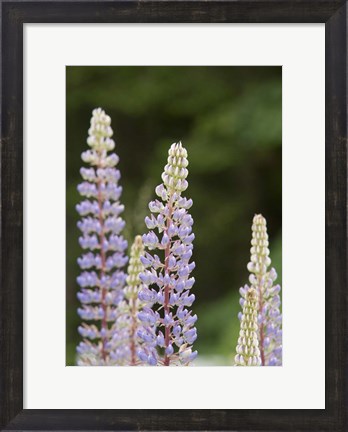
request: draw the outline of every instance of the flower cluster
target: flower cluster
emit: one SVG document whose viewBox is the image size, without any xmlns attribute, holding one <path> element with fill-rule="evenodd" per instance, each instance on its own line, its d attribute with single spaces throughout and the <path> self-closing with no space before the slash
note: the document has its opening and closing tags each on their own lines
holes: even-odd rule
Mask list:
<svg viewBox="0 0 348 432">
<path fill-rule="evenodd" d="M 278 366 L 282 364 L 282 316 L 280 310 L 281 299 L 280 298 L 280 285 L 274 285 L 277 275 L 275 269 L 269 267 L 271 263 L 268 237 L 265 217 L 261 215 L 255 215 L 252 223 L 251 259 L 247 267 L 250 273 L 249 282 L 256 292 L 258 297 L 258 337 L 260 349 L 261 364 L 265 366 Z M 246 297 L 249 291 L 249 286 L 247 285 L 240 289 L 241 298 L 240 302 L 243 308 L 246 301 Z M 242 319 L 242 313 L 238 316 Z"/>
<path fill-rule="evenodd" d="M 124 207 L 120 202 L 122 189 L 119 185 L 120 172 L 116 167 L 120 158 L 113 152 L 115 144 L 112 139 L 111 118 L 99 107 L 93 111 L 87 142 L 90 148 L 82 154 L 82 159 L 88 166 L 80 169 L 83 180 L 78 186 L 78 191 L 83 198 L 76 208 L 81 218 L 77 225 L 81 232 L 79 243 L 84 252 L 77 260 L 82 273 L 76 278 L 80 288 L 77 295 L 81 305 L 78 310 L 82 322 L 78 330 L 83 339 L 77 347 L 78 365 L 161 365 L 166 366 L 189 365 L 198 355 L 192 348 L 197 338 L 196 316 L 190 308 L 196 299 L 192 289 L 196 279 L 190 275 L 196 266 L 192 260 L 194 235 L 192 229 L 194 220 L 188 210 L 192 207 L 192 200 L 182 196 L 187 188 L 188 165 L 187 152 L 180 142 L 171 145 L 162 177 L 162 183 L 156 187 L 155 192 L 158 198 L 149 203 L 150 215 L 144 219 L 149 232 L 141 236 L 137 235 L 131 248 L 127 276 L 123 270 L 128 261 L 126 254 L 127 242 L 122 235 L 125 223 L 121 216 Z M 251 258 L 247 267 L 250 273 L 249 284 L 240 289 L 242 310 L 239 314 L 240 330 L 236 349 L 235 364 L 239 366 L 277 366 L 282 364 L 282 323 L 280 286 L 275 284 L 277 276 L 275 269 L 270 268 L 271 263 L 266 221 L 262 215 L 255 215 L 252 223 Z"/>
<path fill-rule="evenodd" d="M 235 357 L 235 364 L 242 366 L 260 366 L 261 362 L 258 338 L 258 326 L 257 322 L 258 318 L 257 305 L 258 298 L 256 290 L 253 288 L 249 288 L 246 293 L 243 308 L 238 344 L 236 350 L 237 354 Z"/>
<path fill-rule="evenodd" d="M 120 216 L 125 207 L 118 202 L 123 188 L 117 184 L 120 178 L 120 171 L 116 168 L 119 158 L 115 153 L 107 154 L 115 148 L 115 144 L 112 138 L 111 119 L 101 108 L 93 110 L 87 142 L 91 149 L 82 153 L 82 160 L 89 164 L 88 168 L 84 167 L 79 170 L 84 181 L 78 185 L 78 190 L 84 200 L 78 204 L 76 208 L 81 217 L 77 227 L 83 232 L 79 240 L 80 246 L 86 252 L 77 260 L 82 271 L 77 280 L 80 287 L 78 298 L 82 305 L 77 311 L 84 323 L 78 329 L 83 340 L 77 347 L 79 365 L 103 365 L 114 364 L 113 355 L 114 347 L 113 340 L 117 310 L 117 306 L 123 297 L 123 289 L 126 277 L 123 268 L 128 260 L 124 253 L 128 243 L 120 234 L 126 224 Z"/>
<path fill-rule="evenodd" d="M 125 288 L 124 289 L 124 300 L 118 304 L 118 316 L 115 325 L 115 330 L 113 338 L 114 346 L 114 350 L 112 354 L 114 360 L 120 365 L 126 365 L 135 366 L 141 364 L 137 354 L 140 348 L 139 343 L 139 338 L 137 334 L 140 326 L 140 321 L 137 314 L 141 314 L 144 304 L 138 297 L 139 291 L 144 287 L 138 275 L 145 269 L 140 259 L 141 255 L 145 252 L 141 236 L 137 235 L 133 243 L 130 252 L 130 257 Z"/>
<path fill-rule="evenodd" d="M 188 211 L 192 204 L 192 200 L 181 196 L 187 188 L 188 163 L 186 150 L 180 142 L 172 144 L 168 153 L 168 162 L 164 169 L 162 176 L 163 183 L 156 187 L 156 194 L 159 198 L 149 204 L 151 217 L 145 217 L 145 223 L 150 231 L 142 237 L 147 250 L 141 258 L 145 269 L 139 276 L 145 286 L 139 291 L 139 299 L 146 304 L 138 317 L 142 324 L 137 334 L 143 343 L 138 353 L 140 360 L 150 365 L 188 365 L 197 355 L 197 351 L 192 351 L 192 345 L 197 337 L 197 332 L 194 326 L 198 316 L 192 314 L 190 308 L 195 299 L 195 295 L 190 291 L 195 281 L 190 275 L 195 266 L 194 262 L 190 262 L 192 255 L 194 235 L 192 231 L 193 220 Z"/>
</svg>

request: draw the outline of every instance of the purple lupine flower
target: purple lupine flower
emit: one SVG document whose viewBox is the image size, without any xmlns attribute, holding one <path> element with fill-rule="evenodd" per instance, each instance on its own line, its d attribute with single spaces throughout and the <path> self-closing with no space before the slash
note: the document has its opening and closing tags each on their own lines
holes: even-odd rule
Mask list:
<svg viewBox="0 0 348 432">
<path fill-rule="evenodd" d="M 247 266 L 250 273 L 249 280 L 251 286 L 256 290 L 258 297 L 258 333 L 260 353 L 262 365 L 267 366 L 282 366 L 282 315 L 280 309 L 281 302 L 280 295 L 281 286 L 274 284 L 277 274 L 274 268 L 268 269 L 271 263 L 268 237 L 265 217 L 261 215 L 255 215 L 253 221 L 252 227 L 251 254 L 251 260 Z M 240 302 L 243 308 L 246 297 L 250 286 L 246 285 L 240 289 L 241 298 Z M 242 314 L 238 315 L 241 319 Z"/>
<path fill-rule="evenodd" d="M 118 201 L 122 190 L 118 183 L 120 173 L 116 166 L 119 160 L 116 154 L 107 152 L 114 150 L 115 144 L 112 139 L 111 118 L 99 107 L 93 111 L 87 142 L 91 149 L 82 153 L 82 160 L 91 166 L 87 168 L 83 167 L 80 171 L 83 181 L 78 187 L 79 194 L 86 198 L 75 207 L 82 218 L 77 224 L 82 233 L 79 239 L 80 247 L 86 251 L 77 259 L 82 272 L 77 279 L 80 289 L 77 295 L 81 303 L 78 313 L 84 322 L 78 329 L 83 341 L 77 346 L 78 360 L 78 365 L 106 365 L 117 364 L 113 354 L 115 350 L 113 337 L 115 330 L 115 322 L 117 315 L 117 306 L 123 298 L 123 289 L 126 277 L 123 268 L 129 259 L 123 254 L 128 244 L 120 234 L 125 224 L 120 215 L 124 208 Z"/>
<path fill-rule="evenodd" d="M 140 340 L 138 333 L 141 323 L 139 316 L 144 320 L 147 315 L 152 320 L 153 313 L 150 309 L 150 315 L 148 310 L 145 306 L 145 302 L 138 298 L 139 291 L 145 287 L 139 277 L 139 274 L 145 269 L 140 259 L 141 255 L 145 252 L 141 236 L 136 236 L 131 248 L 130 255 L 130 259 L 127 274 L 126 285 L 124 289 L 124 300 L 120 302 L 117 309 L 118 315 L 115 325 L 115 329 L 113 337 L 114 347 L 110 355 L 119 365 L 126 365 L 135 366 L 143 363 L 142 359 L 137 356 L 140 349 Z"/>
<path fill-rule="evenodd" d="M 148 308 L 142 313 L 137 315 L 142 324 L 138 332 L 138 336 L 143 342 L 138 354 L 140 359 L 150 365 L 187 365 L 194 360 L 197 355 L 197 351 L 192 351 L 192 345 L 198 336 L 194 325 L 197 319 L 190 309 L 195 297 L 191 290 L 195 279 L 189 276 L 195 266 L 194 262 L 190 262 L 192 255 L 194 234 L 192 232 L 193 218 L 187 211 L 192 205 L 192 200 L 182 197 L 182 192 L 186 190 L 188 186 L 187 178 L 188 172 L 187 152 L 180 142 L 172 145 L 168 153 L 168 162 L 164 169 L 162 176 L 163 183 L 156 187 L 156 193 L 159 198 L 149 203 L 149 208 L 152 216 L 145 218 L 145 223 L 150 231 L 143 235 L 143 241 L 147 251 L 140 257 L 145 269 L 139 276 L 145 286 L 139 291 L 139 299 L 145 302 Z"/>
</svg>

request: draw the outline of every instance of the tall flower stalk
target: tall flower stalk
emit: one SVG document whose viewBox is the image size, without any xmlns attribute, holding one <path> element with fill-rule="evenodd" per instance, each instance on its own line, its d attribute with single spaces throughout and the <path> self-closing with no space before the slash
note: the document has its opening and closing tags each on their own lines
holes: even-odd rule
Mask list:
<svg viewBox="0 0 348 432">
<path fill-rule="evenodd" d="M 93 110 L 87 143 L 91 148 L 81 154 L 82 159 L 90 167 L 82 167 L 80 171 L 83 181 L 78 186 L 78 190 L 81 196 L 85 198 L 76 208 L 81 217 L 78 226 L 82 233 L 79 239 L 80 246 L 86 252 L 77 260 L 82 272 L 77 279 L 80 289 L 78 296 L 82 306 L 77 310 L 83 322 L 78 330 L 84 340 L 77 347 L 78 365 L 104 365 L 115 364 L 112 355 L 114 349 L 113 338 L 117 313 L 117 306 L 123 297 L 123 289 L 126 277 L 123 268 L 127 262 L 124 252 L 127 247 L 127 243 L 121 235 L 125 223 L 120 216 L 125 207 L 118 201 L 123 190 L 118 184 L 120 177 L 120 172 L 116 167 L 119 160 L 118 156 L 111 151 L 116 147 L 112 138 L 111 118 L 100 108 Z"/>
<path fill-rule="evenodd" d="M 281 286 L 274 284 L 277 274 L 274 268 L 269 268 L 271 264 L 269 245 L 266 222 L 265 218 L 260 214 L 254 216 L 252 225 L 251 258 L 247 267 L 250 273 L 249 280 L 251 287 L 255 289 L 258 297 L 258 335 L 260 350 L 261 364 L 265 366 L 278 366 L 282 365 L 282 315 L 280 311 L 280 306 L 281 302 L 280 295 Z M 240 302 L 243 308 L 246 301 L 246 297 L 250 287 L 247 285 L 240 289 L 241 298 Z M 242 313 L 239 317 L 242 318 Z"/>
<path fill-rule="evenodd" d="M 237 354 L 235 357 L 235 364 L 242 366 L 261 366 L 261 361 L 258 338 L 258 326 L 257 322 L 258 318 L 258 309 L 257 304 L 258 300 L 257 291 L 253 288 L 249 288 L 246 293 L 243 308 L 243 313 L 241 319 L 241 325 L 238 342 L 236 350 Z"/>
<path fill-rule="evenodd" d="M 138 297 L 139 292 L 142 288 L 143 284 L 138 275 L 145 269 L 140 259 L 141 255 L 145 252 L 141 236 L 136 236 L 131 248 L 129 264 L 127 274 L 126 285 L 124 289 L 124 300 L 118 306 L 118 314 L 116 322 L 116 330 L 113 337 L 115 349 L 112 355 L 117 364 L 124 365 L 136 366 L 142 363 L 138 357 L 138 352 L 140 348 L 139 342 L 139 338 L 137 334 L 140 326 L 140 322 L 138 315 L 142 310 L 144 303 Z"/>
<path fill-rule="evenodd" d="M 196 295 L 190 292 L 195 280 L 190 275 L 195 266 L 194 262 L 189 263 L 192 255 L 194 235 L 192 231 L 193 220 L 188 210 L 192 205 L 192 200 L 186 198 L 181 195 L 187 188 L 188 162 L 186 150 L 180 142 L 172 144 L 168 153 L 168 161 L 162 176 L 163 183 L 156 187 L 156 194 L 161 199 L 150 202 L 149 207 L 152 216 L 145 218 L 146 226 L 150 231 L 142 237 L 147 250 L 141 258 L 143 264 L 146 269 L 140 274 L 140 278 L 145 285 L 139 292 L 139 299 L 145 303 L 144 310 L 137 315 L 142 324 L 137 334 L 142 341 L 142 346 L 139 352 L 139 358 L 150 365 L 188 365 L 197 355 L 197 351 L 192 351 L 192 345 L 198 336 L 194 325 L 197 319 L 190 309 Z M 158 255 L 153 251 L 158 251 Z"/>
</svg>

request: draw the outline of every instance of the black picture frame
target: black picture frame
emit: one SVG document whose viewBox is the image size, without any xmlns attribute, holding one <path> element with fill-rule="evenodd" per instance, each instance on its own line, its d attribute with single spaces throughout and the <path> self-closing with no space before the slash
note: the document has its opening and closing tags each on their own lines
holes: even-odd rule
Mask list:
<svg viewBox="0 0 348 432">
<path fill-rule="evenodd" d="M 347 102 L 347 2 L 339 0 L 302 0 L 160 1 L 21 1 L 1 0 L 1 40 L 2 44 L 1 91 L 1 254 L 0 325 L 0 427 L 5 430 L 176 430 L 281 431 L 348 431 L 346 416 L 348 380 L 347 333 Z M 23 139 L 23 23 L 91 23 L 325 23 L 326 41 L 326 258 L 326 408 L 322 410 L 88 410 L 23 410 Z M 315 362 L 315 353 L 299 353 L 306 361 Z"/>
</svg>

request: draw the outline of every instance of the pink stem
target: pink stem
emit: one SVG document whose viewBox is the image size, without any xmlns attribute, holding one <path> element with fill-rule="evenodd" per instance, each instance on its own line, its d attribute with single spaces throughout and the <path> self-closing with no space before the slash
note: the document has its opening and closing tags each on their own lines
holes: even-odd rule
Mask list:
<svg viewBox="0 0 348 432">
<path fill-rule="evenodd" d="M 168 314 L 170 310 L 169 305 L 170 288 L 167 284 L 164 289 L 164 312 Z M 170 240 L 165 250 L 165 258 L 164 262 L 165 266 L 164 271 L 165 269 L 165 276 L 168 272 L 169 275 L 168 267 L 168 263 L 170 252 Z M 171 325 L 165 325 L 165 348 L 169 347 L 170 339 L 170 329 Z M 170 225 L 171 220 L 172 208 L 170 202 L 169 207 L 169 214 L 167 219 L 166 228 L 165 232 L 167 233 Z M 170 357 L 165 353 L 164 362 L 164 366 L 170 366 Z"/>
<path fill-rule="evenodd" d="M 103 206 L 102 199 L 102 193 L 101 189 L 102 181 L 98 179 L 98 197 L 99 217 L 99 221 L 101 229 L 100 236 L 99 234 L 100 244 L 101 265 L 100 276 L 101 280 L 105 274 L 105 263 L 106 259 L 105 252 L 103 248 L 104 240 L 104 219 L 102 213 Z M 108 329 L 106 313 L 107 313 L 107 306 L 105 302 L 105 298 L 107 293 L 107 289 L 103 286 L 101 294 L 101 305 L 103 312 L 103 318 L 101 324 L 101 329 L 103 329 L 107 332 Z M 104 361 L 106 361 L 107 357 L 107 351 L 106 347 L 107 341 L 107 336 L 105 335 L 102 339 L 102 345 L 101 354 Z M 97 167 L 100 168 L 100 166 Z"/>
</svg>

